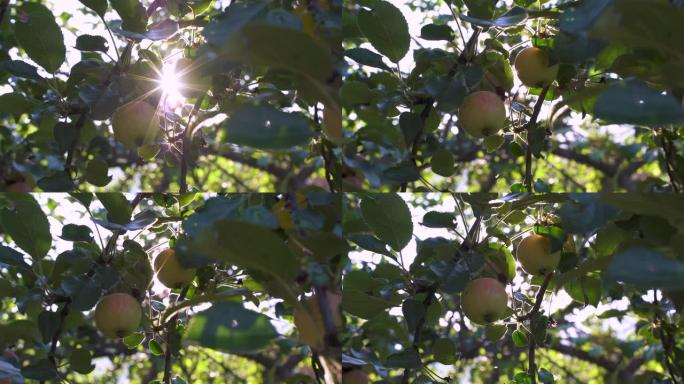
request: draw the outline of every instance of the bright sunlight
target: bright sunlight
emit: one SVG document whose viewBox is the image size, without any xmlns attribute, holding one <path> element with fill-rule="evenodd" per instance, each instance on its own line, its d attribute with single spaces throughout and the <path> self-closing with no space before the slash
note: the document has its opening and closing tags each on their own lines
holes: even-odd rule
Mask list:
<svg viewBox="0 0 684 384">
<path fill-rule="evenodd" d="M 182 89 L 183 85 L 181 81 L 181 76 L 175 71 L 176 61 L 165 63 L 160 74 L 160 78 L 158 81 L 163 94 L 162 98 L 163 98 L 165 105 L 172 106 L 180 104 L 184 98 L 180 91 Z"/>
</svg>

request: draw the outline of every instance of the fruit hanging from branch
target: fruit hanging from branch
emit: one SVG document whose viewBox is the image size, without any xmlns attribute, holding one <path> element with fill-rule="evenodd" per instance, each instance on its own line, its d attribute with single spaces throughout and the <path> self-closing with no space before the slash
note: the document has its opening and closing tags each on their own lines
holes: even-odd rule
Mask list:
<svg viewBox="0 0 684 384">
<path fill-rule="evenodd" d="M 498 320 L 503 316 L 506 310 L 508 301 L 508 296 L 502 283 L 493 278 L 484 277 L 475 279 L 469 282 L 461 294 L 461 307 L 465 316 L 469 318 L 472 323 L 483 325 L 488 324 Z"/>
<path fill-rule="evenodd" d="M 534 234 L 523 239 L 518 245 L 516 256 L 522 267 L 526 272 L 535 275 L 543 276 L 553 271 L 558 265 L 560 261 L 560 251 L 552 253 L 552 247 L 551 240 L 547 237 L 542 235 Z"/>
<path fill-rule="evenodd" d="M 139 302 L 131 295 L 124 293 L 114 293 L 102 297 L 98 303 L 95 310 L 95 320 L 96 326 L 101 333 L 107 337 L 112 338 L 122 338 L 131 334 L 137 329 L 140 324 L 142 317 L 142 309 Z"/>
<path fill-rule="evenodd" d="M 550 57 L 548 51 L 544 49 L 536 47 L 528 47 L 519 52 L 515 60 L 514 66 L 521 82 L 528 87 L 544 87 L 549 85 L 556 79 L 559 68 L 559 64 L 550 65 Z"/>
<path fill-rule="evenodd" d="M 180 263 L 173 249 L 166 249 L 158 254 L 154 261 L 154 269 L 158 280 L 168 288 L 179 288 L 191 283 L 196 273 L 196 269 L 183 267 Z"/>
<path fill-rule="evenodd" d="M 487 91 L 477 91 L 467 96 L 464 100 L 459 112 L 458 119 L 460 128 L 475 138 L 482 138 L 496 133 L 503 128 L 506 118 L 506 111 L 504 103 L 499 96 L 495 93 Z"/>
</svg>

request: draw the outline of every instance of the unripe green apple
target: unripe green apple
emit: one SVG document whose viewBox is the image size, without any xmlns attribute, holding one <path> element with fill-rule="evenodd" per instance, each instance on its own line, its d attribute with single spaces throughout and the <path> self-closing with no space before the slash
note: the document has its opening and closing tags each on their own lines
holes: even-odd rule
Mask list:
<svg viewBox="0 0 684 384">
<path fill-rule="evenodd" d="M 507 307 L 508 297 L 504 287 L 497 279 L 484 277 L 472 280 L 466 286 L 464 290 L 461 294 L 461 307 L 465 315 L 474 323 L 484 325 L 491 323 L 500 319 L 503 315 Z"/>
<path fill-rule="evenodd" d="M 519 52 L 516 58 L 514 65 L 519 78 L 522 83 L 529 87 L 543 87 L 551 84 L 556 79 L 559 68 L 558 64 L 550 66 L 550 59 L 548 51 L 544 49 L 536 47 L 528 47 Z"/>
<path fill-rule="evenodd" d="M 180 87 L 179 92 L 185 97 L 198 97 L 204 93 L 210 88 L 212 81 L 211 77 L 203 75 L 199 69 L 197 62 L 187 58 L 181 58 L 176 63 L 175 68 L 175 72 L 179 79 L 180 83 Z"/>
<path fill-rule="evenodd" d="M 548 237 L 536 234 L 534 234 L 523 239 L 518 245 L 516 256 L 522 267 L 528 273 L 534 275 L 545 275 L 553 271 L 558 265 L 560 261 L 560 252 L 551 253 L 551 241 Z"/>
<path fill-rule="evenodd" d="M 368 384 L 369 381 L 367 373 L 360 369 L 354 369 L 343 373 L 342 378 L 342 384 Z"/>
<path fill-rule="evenodd" d="M 95 320 L 97 328 L 107 337 L 112 338 L 122 338 L 131 334 L 138 328 L 142 318 L 142 310 L 139 302 L 133 296 L 123 293 L 114 293 L 103 297 L 98 303 L 95 312 Z"/>
<path fill-rule="evenodd" d="M 170 288 L 178 288 L 191 283 L 196 273 L 196 269 L 191 268 L 189 269 L 184 268 L 179 262 L 173 249 L 166 249 L 158 254 L 154 261 L 154 268 L 157 278 L 161 283 Z"/>
<path fill-rule="evenodd" d="M 503 128 L 506 118 L 506 111 L 504 103 L 498 95 L 492 92 L 486 91 L 478 91 L 466 96 L 460 108 L 458 121 L 460 128 L 475 138 L 482 138 L 496 133 Z"/>
<path fill-rule="evenodd" d="M 294 308 L 294 322 L 299 334 L 300 340 L 315 349 L 321 349 L 325 344 L 325 327 L 319 305 L 318 300 L 316 296 L 312 296 L 301 301 L 299 305 Z M 342 326 L 342 317 L 340 308 L 342 297 L 340 293 L 332 292 L 326 292 L 327 299 L 336 327 Z"/>
<path fill-rule="evenodd" d="M 155 139 L 159 132 L 159 122 L 154 108 L 146 102 L 138 101 L 133 101 L 118 108 L 114 113 L 112 117 L 112 126 L 114 133 L 116 139 L 130 149 L 136 149 L 141 146 L 151 144 Z"/>
</svg>

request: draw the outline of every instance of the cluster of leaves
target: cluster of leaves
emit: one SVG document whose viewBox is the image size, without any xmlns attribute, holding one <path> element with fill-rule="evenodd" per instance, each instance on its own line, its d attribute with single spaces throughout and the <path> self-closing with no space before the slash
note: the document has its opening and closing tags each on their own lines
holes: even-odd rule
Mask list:
<svg viewBox="0 0 684 384">
<path fill-rule="evenodd" d="M 681 250 L 684 233 L 682 214 L 684 201 L 677 195 L 511 195 L 501 198 L 487 195 L 413 194 L 405 200 L 396 194 L 374 194 L 352 198 L 343 224 L 347 238 L 355 244 L 361 256 L 343 276 L 343 308 L 350 317 L 344 344 L 343 363 L 362 367 L 388 383 L 443 383 L 464 381 L 481 383 L 592 382 L 678 383 L 681 379 L 684 354 L 682 326 L 684 259 Z M 461 311 L 461 293 L 470 280 L 481 277 L 492 277 L 507 285 L 509 309 L 502 319 L 488 326 L 473 325 Z M 534 232 L 551 238 L 552 252 L 561 252 L 561 261 L 555 274 L 531 277 L 520 269 L 512 253 L 520 239 Z M 548 305 L 547 296 L 566 294 L 573 300 L 554 307 Z M 617 336 L 604 324 L 611 319 L 629 330 Z M 578 311 L 588 307 L 591 314 L 585 321 Z M 425 212 L 421 219 L 411 218 L 418 209 Z M 415 255 L 407 246 L 415 236 Z M 456 208 L 445 208 L 452 198 Z M 429 230 L 433 237 L 420 236 Z"/>
<path fill-rule="evenodd" d="M 463 0 L 411 2 L 400 8 L 383 0 L 363 0 L 345 4 L 343 23 L 345 53 L 349 66 L 341 91 L 346 126 L 351 135 L 344 151 L 343 163 L 349 184 L 377 190 L 427 190 L 519 192 L 634 190 L 648 191 L 656 189 L 682 190 L 684 150 L 682 124 L 684 120 L 682 70 L 684 45 L 676 36 L 684 35 L 684 7 L 681 2 L 663 0 L 517 1 Z M 480 90 L 496 92 L 506 102 L 509 111 L 506 125 L 502 131 L 478 141 L 460 130 L 457 114 L 467 94 Z M 520 86 L 512 67 L 518 52 L 533 45 L 549 51 L 551 64 L 560 66 L 556 82 L 547 89 Z M 405 15 L 409 12 L 421 19 L 420 35 L 411 36 Z"/>
<path fill-rule="evenodd" d="M 242 191 L 295 189 L 312 183 L 332 189 L 337 181 L 336 146 L 341 132 L 336 128 L 337 94 L 341 61 L 340 1 L 238 1 L 223 9 L 214 0 L 152 1 L 146 10 L 140 0 L 82 0 L 83 7 L 61 15 L 52 14 L 53 2 L 0 2 L 0 94 L 1 173 L 3 189 L 57 191 L 112 189 L 153 191 L 186 190 L 188 182 L 198 189 Z M 156 107 L 158 118 L 154 118 L 156 140 L 136 150 L 125 146 L 112 135 L 111 115 L 120 107 L 136 100 Z M 160 83 L 164 70 L 183 56 L 190 64 L 180 72 L 183 100 L 170 104 Z M 75 46 L 68 45 L 70 34 L 76 34 Z M 90 22 L 102 35 L 91 34 Z"/>
<path fill-rule="evenodd" d="M 271 321 L 291 322 L 293 311 L 305 293 L 315 291 L 339 291 L 342 260 L 349 247 L 341 237 L 340 196 L 315 192 L 294 195 L 246 194 L 212 197 L 192 193 L 181 195 L 139 194 L 130 202 L 122 193 L 61 195 L 56 199 L 39 194 L 40 204 L 31 194 L 5 194 L 0 197 L 0 223 L 6 245 L 0 246 L 0 348 L 4 353 L 0 359 L 0 379 L 80 382 L 111 381 L 111 374 L 131 378 L 132 382 L 150 382 L 164 371 L 164 382 L 184 383 L 206 380 L 218 370 L 228 383 L 262 376 L 262 382 L 315 383 L 309 361 L 310 351 L 288 327 L 277 330 Z M 122 340 L 105 339 L 94 327 L 92 311 L 102 296 L 115 292 L 128 293 L 143 303 L 143 320 L 138 331 Z M 153 284 L 152 256 L 167 247 L 175 248 L 182 266 L 198 268 L 192 285 L 170 291 Z M 110 373 L 86 376 L 102 358 L 111 359 Z M 338 358 L 325 355 L 334 350 L 318 349 L 319 359 Z M 48 220 L 45 209 L 52 211 Z M 129 363 L 135 364 L 127 374 Z"/>
</svg>

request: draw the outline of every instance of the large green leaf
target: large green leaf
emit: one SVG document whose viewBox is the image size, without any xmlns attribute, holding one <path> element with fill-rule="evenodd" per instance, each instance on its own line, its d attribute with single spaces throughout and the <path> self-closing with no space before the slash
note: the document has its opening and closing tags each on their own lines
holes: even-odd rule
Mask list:
<svg viewBox="0 0 684 384">
<path fill-rule="evenodd" d="M 400 61 L 407 53 L 410 45 L 410 37 L 406 20 L 400 10 L 389 2 L 383 1 L 379 1 L 373 5 L 372 10 L 360 10 L 358 16 L 358 25 L 360 29 L 369 41 L 377 51 L 388 57 L 391 61 L 396 62 Z"/>
<path fill-rule="evenodd" d="M 249 146 L 261 149 L 285 149 L 307 143 L 312 136 L 313 132 L 307 120 L 298 113 L 289 113 L 283 112 L 269 105 L 244 105 L 230 117 L 223 126 L 226 132 L 227 140 L 232 143 Z"/>
<path fill-rule="evenodd" d="M 411 239 L 413 231 L 413 224 L 410 211 L 407 205 L 401 197 L 397 194 L 370 194 L 365 196 L 361 202 L 361 212 L 364 220 L 373 231 L 377 237 L 398 251 L 404 248 Z"/>
<path fill-rule="evenodd" d="M 108 212 L 107 217 L 109 222 L 122 225 L 126 224 L 130 221 L 132 210 L 130 204 L 124 195 L 120 193 L 96 193 L 98 198 Z"/>
<path fill-rule="evenodd" d="M 52 242 L 52 237 L 50 233 L 50 226 L 46 216 L 38 203 L 31 194 L 9 193 L 3 196 L 6 200 L 5 205 L 0 211 L 0 223 L 5 231 L 21 249 L 28 253 L 35 260 L 39 260 L 45 257 L 51 246 Z"/>
<path fill-rule="evenodd" d="M 343 301 L 342 306 L 345 311 L 350 314 L 365 319 L 369 319 L 383 313 L 386 309 L 395 306 L 390 302 L 378 297 L 369 295 L 361 291 L 353 289 L 345 289 L 343 292 Z"/>
<path fill-rule="evenodd" d="M 209 228 L 203 231 L 188 245 L 198 250 L 202 254 L 211 256 L 219 260 L 223 260 L 244 268 L 254 269 L 268 274 L 288 284 L 294 282 L 300 270 L 298 259 L 293 255 L 283 239 L 273 231 L 257 225 L 241 221 L 221 220 L 216 222 Z"/>
<path fill-rule="evenodd" d="M 107 10 L 108 4 L 107 5 L 107 0 L 78 0 L 84 5 L 92 10 L 96 13 L 101 16 L 104 16 Z"/>
<path fill-rule="evenodd" d="M 332 61 L 329 49 L 321 42 L 302 30 L 267 24 L 256 23 L 246 25 L 228 44 L 226 54 L 231 60 L 239 60 L 254 65 L 262 65 L 274 68 L 280 68 L 294 72 L 306 78 L 319 82 L 325 82 L 331 74 L 332 68 Z"/>
<path fill-rule="evenodd" d="M 137 0 L 110 0 L 113 9 L 118 13 L 122 20 L 122 27 L 124 30 L 141 33 L 146 31 L 147 21 L 147 14 L 145 9 L 141 3 Z"/>
<path fill-rule="evenodd" d="M 43 5 L 38 3 L 24 3 L 17 10 L 17 15 L 14 27 L 15 37 L 20 46 L 24 49 L 30 58 L 51 73 L 57 71 L 65 60 L 66 50 L 62 32 L 55 20 L 56 19 L 49 9 Z"/>
<path fill-rule="evenodd" d="M 245 353 L 257 351 L 267 346 L 278 334 L 273 326 L 265 315 L 246 309 L 239 303 L 233 302 L 223 302 L 214 304 L 211 308 L 192 316 L 185 334 L 186 339 L 198 342 L 202 346 L 227 352 L 236 352 Z"/>
<path fill-rule="evenodd" d="M 607 270 L 606 275 L 610 279 L 636 285 L 642 288 L 646 288 L 680 290 L 684 289 L 684 262 L 679 261 L 671 257 L 666 256 L 656 250 L 643 247 L 631 247 L 615 255 Z"/>
<path fill-rule="evenodd" d="M 594 108 L 594 113 L 596 117 L 611 123 L 619 123 L 652 126 L 656 127 L 684 122 L 684 109 L 676 99 L 670 94 L 664 94 L 659 90 L 651 88 L 642 81 L 635 79 L 631 79 L 615 83 L 609 86 L 597 99 Z"/>
</svg>

